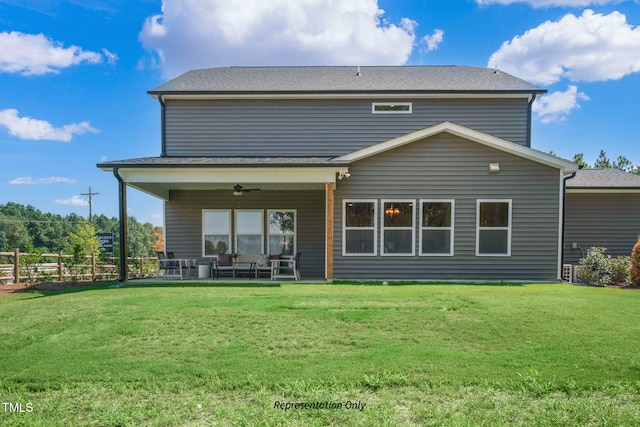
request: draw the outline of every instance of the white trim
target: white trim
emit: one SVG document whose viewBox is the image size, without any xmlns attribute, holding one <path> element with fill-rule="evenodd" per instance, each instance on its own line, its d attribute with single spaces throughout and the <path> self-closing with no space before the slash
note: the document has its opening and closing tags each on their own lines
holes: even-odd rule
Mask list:
<svg viewBox="0 0 640 427">
<path fill-rule="evenodd" d="M 377 256 L 378 252 L 377 244 L 378 238 L 377 216 L 378 202 L 376 199 L 344 199 L 342 202 L 342 256 Z M 347 230 L 346 223 L 346 207 L 348 203 L 372 203 L 374 208 L 373 217 L 373 227 L 349 227 Z M 373 251 L 370 253 L 347 253 L 346 248 L 347 240 L 346 231 L 349 230 L 369 230 L 373 231 Z"/>
<path fill-rule="evenodd" d="M 267 209 L 267 212 L 265 220 L 266 222 L 266 249 L 268 253 L 271 253 L 270 248 L 270 236 L 286 236 L 293 235 L 293 249 L 292 256 L 295 256 L 297 249 L 297 221 L 298 217 L 297 213 L 297 209 Z M 293 212 L 294 218 L 293 225 L 294 229 L 292 234 L 282 233 L 271 233 L 269 224 L 271 212 Z"/>
<path fill-rule="evenodd" d="M 413 132 L 352 152 L 334 159 L 335 160 L 354 162 L 375 155 L 445 132 L 498 150 L 559 169 L 566 173 L 571 173 L 578 170 L 578 165 L 567 160 L 542 152 L 472 129 L 450 122 L 447 121 Z"/>
<path fill-rule="evenodd" d="M 265 219 L 264 214 L 264 209 L 234 209 L 234 223 L 233 227 L 234 233 L 234 252 L 240 253 L 238 246 L 238 238 L 240 235 L 245 236 L 260 236 L 260 243 L 261 247 L 259 253 L 264 253 L 264 248 L 265 244 L 264 239 L 265 234 L 264 231 L 264 223 Z M 240 233 L 238 229 L 239 220 L 238 219 L 238 214 L 244 212 L 256 212 L 260 213 L 260 233 Z"/>
<path fill-rule="evenodd" d="M 372 114 L 412 114 L 412 102 L 372 102 L 371 109 Z M 408 110 L 375 110 L 379 106 L 409 106 Z"/>
<path fill-rule="evenodd" d="M 415 256 L 416 230 L 415 232 L 416 218 L 416 199 L 382 199 L 380 206 L 380 252 L 381 256 Z M 412 222 L 410 227 L 385 227 L 384 223 L 385 211 L 385 203 L 393 204 L 396 203 L 410 203 L 412 207 Z M 385 253 L 384 239 L 386 230 L 398 231 L 403 230 L 408 230 L 411 229 L 411 252 L 401 253 Z"/>
<path fill-rule="evenodd" d="M 347 172 L 348 168 L 344 166 L 338 167 L 293 167 L 279 168 L 266 166 L 262 167 L 209 167 L 124 167 L 119 169 L 119 173 L 125 183 L 219 183 L 234 184 L 238 182 L 273 183 L 318 183 L 335 182 L 338 174 Z"/>
<path fill-rule="evenodd" d="M 251 94 L 241 93 L 216 93 L 178 94 L 170 93 L 162 94 L 163 100 L 195 100 L 236 100 L 240 99 L 245 100 L 256 100 L 267 99 L 271 100 L 302 99 L 364 99 L 368 100 L 379 99 L 398 99 L 399 93 L 360 93 L 356 92 L 332 93 L 322 93 L 306 92 L 304 93 L 255 93 Z M 530 101 L 532 97 L 531 92 L 515 93 L 477 93 L 469 92 L 459 93 L 433 92 L 427 93 L 416 92 L 412 93 L 402 93 L 400 97 L 415 99 L 523 99 Z M 158 94 L 150 94 L 152 98 L 157 99 Z"/>
<path fill-rule="evenodd" d="M 455 199 L 419 199 L 419 216 L 418 221 L 419 235 L 419 239 L 418 243 L 420 256 L 454 256 L 455 238 Z M 423 219 L 423 203 L 450 203 L 451 207 L 450 227 L 422 227 Z M 450 233 L 450 249 L 449 253 L 424 253 L 422 244 L 423 232 L 429 230 L 448 230 Z"/>
<path fill-rule="evenodd" d="M 483 257 L 511 257 L 512 226 L 512 199 L 476 199 L 476 256 Z M 508 203 L 508 227 L 483 227 L 482 230 L 507 230 L 507 253 L 483 254 L 479 253 L 480 230 L 481 232 L 480 223 L 480 203 Z"/>
<path fill-rule="evenodd" d="M 231 253 L 232 251 L 232 235 L 233 225 L 232 220 L 231 209 L 202 209 L 201 240 L 202 248 L 201 252 L 203 257 L 214 257 L 218 255 L 206 255 L 205 235 L 205 216 L 207 212 L 225 212 L 228 214 L 229 226 L 228 236 L 229 242 L 228 252 Z"/>
</svg>

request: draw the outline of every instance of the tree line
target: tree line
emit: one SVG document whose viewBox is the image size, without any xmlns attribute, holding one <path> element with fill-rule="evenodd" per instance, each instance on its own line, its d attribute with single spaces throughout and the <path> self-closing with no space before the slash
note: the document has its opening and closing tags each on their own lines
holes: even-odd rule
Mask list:
<svg viewBox="0 0 640 427">
<path fill-rule="evenodd" d="M 583 168 L 612 168 L 621 170 L 633 174 L 640 175 L 640 165 L 634 166 L 632 162 L 624 156 L 620 156 L 615 160 L 610 160 L 604 150 L 600 150 L 599 156 L 592 166 L 585 162 L 583 153 L 579 153 L 575 154 L 572 160 Z"/>
<path fill-rule="evenodd" d="M 119 252 L 119 220 L 115 217 L 110 218 L 104 215 L 93 215 L 91 225 L 86 218 L 73 213 L 63 216 L 51 213 L 45 213 L 30 205 L 26 206 L 13 202 L 9 202 L 0 206 L 0 252 L 11 252 L 17 248 L 22 252 L 30 252 L 35 250 L 41 253 L 53 253 L 69 251 L 76 243 L 77 235 L 90 230 L 99 233 L 113 233 L 116 253 Z M 163 250 L 163 228 L 149 223 L 140 223 L 133 217 L 128 217 L 128 252 L 130 256 L 155 256 L 157 251 Z"/>
</svg>

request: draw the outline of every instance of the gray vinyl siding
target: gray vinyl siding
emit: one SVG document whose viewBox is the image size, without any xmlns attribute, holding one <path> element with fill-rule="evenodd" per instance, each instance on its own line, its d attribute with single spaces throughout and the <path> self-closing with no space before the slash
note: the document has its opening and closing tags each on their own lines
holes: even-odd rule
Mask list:
<svg viewBox="0 0 640 427">
<path fill-rule="evenodd" d="M 217 191 L 171 191 L 169 201 L 165 203 L 166 238 L 166 250 L 174 252 L 176 258 L 192 258 L 206 261 L 203 257 L 202 214 L 203 209 L 263 209 L 266 218 L 266 209 L 297 209 L 297 251 L 301 252 L 300 269 L 303 278 L 325 278 L 325 192 L 316 190 L 308 191 L 264 191 L 248 193 L 242 196 L 234 196 L 230 191 Z M 265 229 L 265 251 L 267 234 Z"/>
<path fill-rule="evenodd" d="M 606 254 L 615 257 L 623 255 L 629 256 L 640 234 L 640 193 L 567 193 L 566 198 L 565 212 L 564 263 L 576 265 L 589 248 L 594 246 L 607 248 Z M 576 242 L 581 249 L 571 249 L 572 242 Z"/>
<path fill-rule="evenodd" d="M 344 100 L 235 100 L 214 101 L 210 100 L 167 100 L 165 111 L 165 147 L 167 156 L 315 156 L 328 157 L 341 155 L 420 129 L 445 121 L 450 121 L 527 146 L 529 146 L 527 124 L 528 108 L 526 99 L 430 99 L 416 100 L 399 98 L 392 101 L 413 103 L 413 114 L 371 114 L 372 101 L 386 101 L 379 99 Z"/>
<path fill-rule="evenodd" d="M 442 134 L 353 163 L 350 168 L 351 177 L 338 182 L 335 200 L 335 244 L 333 249 L 335 278 L 409 279 L 430 280 L 554 280 L 558 278 L 558 261 L 560 174 L 558 170 L 447 134 Z M 419 256 L 419 232 L 416 228 L 416 256 L 342 256 L 342 227 L 343 199 L 416 199 L 435 199 L 455 199 L 454 256 Z M 512 236 L 511 257 L 476 256 L 476 199 L 512 199 Z M 500 162 L 500 174 L 488 174 L 488 162 Z M 380 252 L 380 205 L 378 205 L 378 255 Z M 416 208 L 416 224 L 419 225 L 418 212 Z"/>
</svg>

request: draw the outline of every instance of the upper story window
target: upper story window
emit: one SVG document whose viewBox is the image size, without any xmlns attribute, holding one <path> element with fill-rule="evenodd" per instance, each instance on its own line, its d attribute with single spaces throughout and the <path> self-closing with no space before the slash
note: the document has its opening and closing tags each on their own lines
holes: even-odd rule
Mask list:
<svg viewBox="0 0 640 427">
<path fill-rule="evenodd" d="M 412 102 L 396 102 L 398 103 L 390 102 L 386 102 L 382 103 L 374 102 L 372 105 L 372 114 L 412 114 Z"/>
</svg>

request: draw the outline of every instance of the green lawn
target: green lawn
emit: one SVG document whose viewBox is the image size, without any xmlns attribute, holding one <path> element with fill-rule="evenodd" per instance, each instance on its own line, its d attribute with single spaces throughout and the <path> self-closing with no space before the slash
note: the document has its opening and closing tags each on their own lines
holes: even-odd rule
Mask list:
<svg viewBox="0 0 640 427">
<path fill-rule="evenodd" d="M 248 283 L 232 286 L 162 284 L 113 288 L 102 285 L 71 291 L 7 295 L 0 298 L 0 425 L 96 425 L 101 426 L 138 425 L 329 425 L 541 425 L 640 425 L 640 291 L 560 285 L 321 285 L 287 284 L 272 286 Z M 308 407 L 291 407 L 298 402 Z"/>
</svg>

